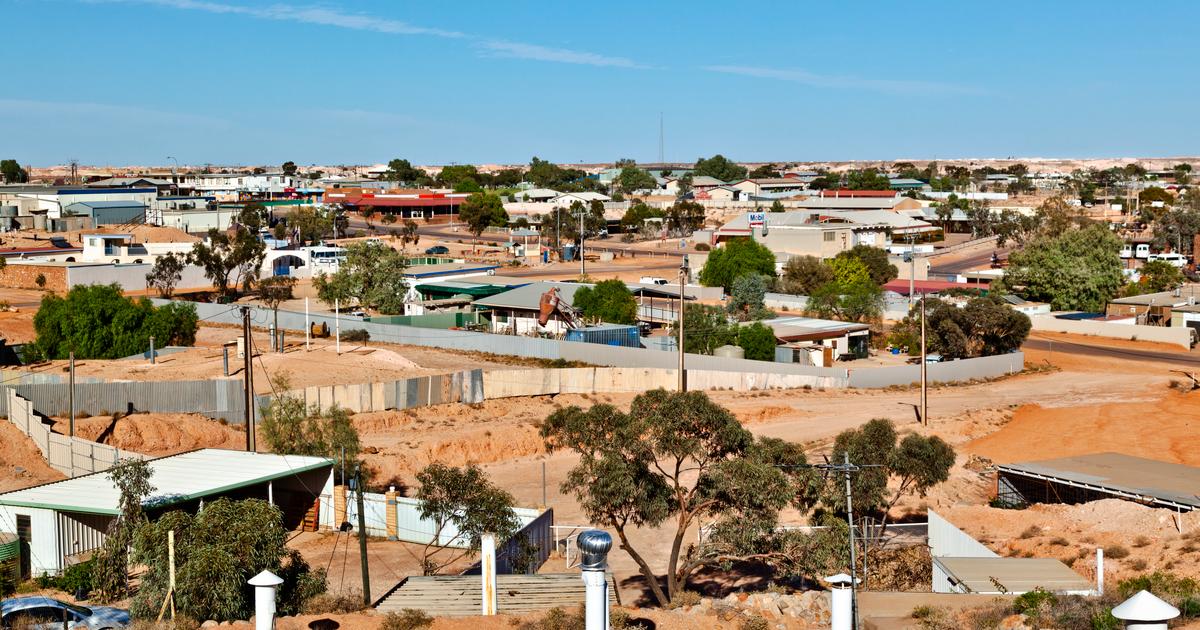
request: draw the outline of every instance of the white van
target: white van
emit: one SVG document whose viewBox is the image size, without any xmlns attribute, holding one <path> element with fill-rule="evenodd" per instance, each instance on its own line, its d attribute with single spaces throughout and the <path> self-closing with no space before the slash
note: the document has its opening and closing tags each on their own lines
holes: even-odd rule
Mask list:
<svg viewBox="0 0 1200 630">
<path fill-rule="evenodd" d="M 669 284 L 669 281 L 660 277 L 644 276 L 638 281 L 642 284 L 661 285 L 665 285 Z"/>
<path fill-rule="evenodd" d="M 1135 252 L 1135 257 L 1141 259 L 1147 259 L 1150 254 L 1150 247 L 1148 243 L 1141 243 L 1136 245 Z"/>
<path fill-rule="evenodd" d="M 1178 253 L 1164 253 L 1160 254 L 1153 254 L 1149 255 L 1147 262 L 1159 261 L 1166 262 L 1178 268 L 1182 268 L 1186 266 L 1188 262 L 1188 258 Z"/>
<path fill-rule="evenodd" d="M 1119 253 L 1120 258 L 1125 259 L 1134 258 L 1133 246 L 1129 244 L 1124 244 L 1121 249 Z"/>
</svg>

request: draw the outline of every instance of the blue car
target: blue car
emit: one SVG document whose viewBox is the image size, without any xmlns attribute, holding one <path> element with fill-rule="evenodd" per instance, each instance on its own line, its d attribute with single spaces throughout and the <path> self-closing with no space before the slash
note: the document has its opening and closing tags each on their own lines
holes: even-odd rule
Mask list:
<svg viewBox="0 0 1200 630">
<path fill-rule="evenodd" d="M 440 246 L 434 246 L 426 249 L 424 254 L 431 255 L 448 254 L 449 250 L 447 247 L 438 245 Z"/>
<path fill-rule="evenodd" d="M 0 602 L 0 628 L 9 629 L 17 627 L 44 630 L 72 629 L 87 630 L 115 630 L 127 627 L 130 623 L 130 616 L 127 610 L 101 606 L 87 607 L 68 603 L 42 596 L 31 596 L 6 599 Z"/>
</svg>

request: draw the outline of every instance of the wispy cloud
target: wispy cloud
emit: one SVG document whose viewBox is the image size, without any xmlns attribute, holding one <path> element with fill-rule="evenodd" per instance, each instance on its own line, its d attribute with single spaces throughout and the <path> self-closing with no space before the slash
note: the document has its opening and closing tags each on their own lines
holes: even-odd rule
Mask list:
<svg viewBox="0 0 1200 630">
<path fill-rule="evenodd" d="M 972 87 L 936 82 L 865 78 L 850 76 L 822 75 L 799 69 L 784 69 L 734 65 L 713 65 L 702 67 L 706 71 L 791 82 L 816 87 L 865 90 L 887 92 L 932 92 L 979 93 L 978 89 Z"/>
<path fill-rule="evenodd" d="M 488 40 L 480 43 L 480 47 L 491 56 L 593 66 L 644 69 L 649 67 L 638 63 L 629 58 L 603 55 L 595 53 L 502 40 Z"/>
<path fill-rule="evenodd" d="M 262 19 L 320 25 L 355 30 L 404 35 L 420 35 L 449 38 L 463 38 L 465 34 L 454 31 L 418 26 L 403 21 L 356 13 L 347 13 L 320 7 L 305 7 L 283 4 L 273 4 L 261 7 L 246 6 L 200 0 L 100 0 L 105 1 L 128 2 L 220 14 L 242 15 Z"/>
<path fill-rule="evenodd" d="M 150 5 L 218 14 L 237 15 L 260 19 L 319 25 L 354 30 L 400 35 L 415 35 L 476 41 L 480 55 L 579 65 L 640 69 L 649 67 L 628 58 L 515 41 L 488 39 L 455 31 L 415 25 L 407 22 L 360 13 L 347 13 L 323 7 L 290 5 L 279 3 L 257 7 L 202 0 L 83 0 L 92 3 L 112 2 Z"/>
</svg>

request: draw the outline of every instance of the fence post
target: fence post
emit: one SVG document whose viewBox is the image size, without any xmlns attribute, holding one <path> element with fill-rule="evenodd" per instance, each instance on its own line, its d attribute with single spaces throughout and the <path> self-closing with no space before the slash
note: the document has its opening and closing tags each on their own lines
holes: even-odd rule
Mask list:
<svg viewBox="0 0 1200 630">
<path fill-rule="evenodd" d="M 387 539 L 390 541 L 397 541 L 398 535 L 397 493 L 394 486 L 389 486 L 388 490 L 385 494 Z"/>
</svg>

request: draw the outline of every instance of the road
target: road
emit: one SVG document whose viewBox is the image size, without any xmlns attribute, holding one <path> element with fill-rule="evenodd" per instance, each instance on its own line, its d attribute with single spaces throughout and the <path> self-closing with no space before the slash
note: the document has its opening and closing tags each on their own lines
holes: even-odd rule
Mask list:
<svg viewBox="0 0 1200 630">
<path fill-rule="evenodd" d="M 989 268 L 993 250 L 985 249 L 980 251 L 967 254 L 961 256 L 947 255 L 945 262 L 938 262 L 932 265 L 929 270 L 929 274 L 956 274 L 972 270 Z M 1003 256 L 1007 255 L 1007 250 L 996 250 L 997 254 Z"/>
<path fill-rule="evenodd" d="M 1200 366 L 1200 355 L 1182 351 L 1174 352 L 1151 350 L 1141 350 L 1094 345 L 1035 336 L 1031 334 L 1021 348 L 1083 356 L 1106 357 L 1166 363 L 1176 365 L 1193 367 Z"/>
</svg>

